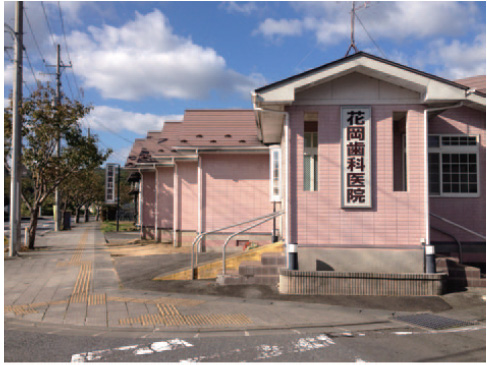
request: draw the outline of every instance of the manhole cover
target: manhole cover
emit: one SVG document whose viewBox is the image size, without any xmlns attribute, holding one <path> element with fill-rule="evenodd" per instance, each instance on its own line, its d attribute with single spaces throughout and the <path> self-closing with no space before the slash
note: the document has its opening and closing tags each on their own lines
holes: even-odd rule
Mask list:
<svg viewBox="0 0 487 365">
<path fill-rule="evenodd" d="M 473 321 L 462 321 L 439 316 L 431 314 L 416 314 L 414 315 L 409 315 L 405 316 L 395 317 L 395 319 L 401 321 L 430 329 L 437 330 L 452 328 L 468 326 L 478 324 Z"/>
</svg>

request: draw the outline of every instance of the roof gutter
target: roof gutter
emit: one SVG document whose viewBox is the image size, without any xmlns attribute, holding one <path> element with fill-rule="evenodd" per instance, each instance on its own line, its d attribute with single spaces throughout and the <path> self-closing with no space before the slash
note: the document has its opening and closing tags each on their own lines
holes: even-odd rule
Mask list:
<svg viewBox="0 0 487 365">
<path fill-rule="evenodd" d="M 210 147 L 200 146 L 196 147 L 172 147 L 176 150 L 181 151 L 197 151 L 195 152 L 202 151 L 206 152 L 211 151 L 244 151 L 242 152 L 249 151 L 267 151 L 269 147 L 265 146 L 261 146 L 239 147 Z"/>
</svg>

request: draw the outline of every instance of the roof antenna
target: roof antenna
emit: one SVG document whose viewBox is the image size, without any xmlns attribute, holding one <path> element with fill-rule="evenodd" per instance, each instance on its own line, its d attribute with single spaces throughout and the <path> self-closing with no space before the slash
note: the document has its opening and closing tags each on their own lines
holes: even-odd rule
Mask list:
<svg viewBox="0 0 487 365">
<path fill-rule="evenodd" d="M 354 28 L 355 16 L 356 11 L 367 7 L 367 2 L 364 2 L 364 4 L 357 8 L 355 6 L 355 1 L 352 1 L 351 20 L 351 43 L 346 53 L 345 57 L 347 57 L 352 49 L 354 49 L 355 53 L 359 52 L 359 51 L 355 43 L 354 34 Z"/>
</svg>

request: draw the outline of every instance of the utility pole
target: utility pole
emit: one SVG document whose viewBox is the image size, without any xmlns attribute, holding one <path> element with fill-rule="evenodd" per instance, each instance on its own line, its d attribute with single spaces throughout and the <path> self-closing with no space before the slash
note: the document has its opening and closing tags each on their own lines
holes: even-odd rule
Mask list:
<svg viewBox="0 0 487 365">
<path fill-rule="evenodd" d="M 60 44 L 57 44 L 57 61 L 55 66 L 51 65 L 47 65 L 50 67 L 56 67 L 56 84 L 55 107 L 58 108 L 61 104 L 61 67 L 72 67 L 72 65 L 61 65 L 61 51 Z M 60 210 L 61 200 L 59 188 L 60 187 L 56 187 L 55 192 L 55 208 L 56 216 L 55 223 L 54 227 L 55 231 L 59 231 L 61 224 Z M 61 150 L 61 136 L 59 130 L 56 137 L 56 156 L 60 158 Z"/>
<path fill-rule="evenodd" d="M 13 87 L 13 97 L 12 106 L 13 110 L 12 127 L 12 152 L 10 210 L 10 228 L 9 253 L 10 257 L 17 255 L 20 244 L 20 233 L 21 223 L 20 200 L 21 158 L 22 136 L 21 138 L 22 125 L 22 121 L 20 113 L 20 108 L 22 101 L 23 54 L 23 2 L 17 0 L 15 14 L 15 27 L 14 58 L 15 68 Z"/>
</svg>

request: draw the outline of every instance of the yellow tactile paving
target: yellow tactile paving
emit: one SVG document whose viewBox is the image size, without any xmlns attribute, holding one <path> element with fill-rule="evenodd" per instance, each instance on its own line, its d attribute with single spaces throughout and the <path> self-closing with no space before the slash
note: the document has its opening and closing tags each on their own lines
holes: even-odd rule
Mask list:
<svg viewBox="0 0 487 365">
<path fill-rule="evenodd" d="M 122 302 L 142 303 L 147 304 L 163 304 L 179 306 L 185 306 L 190 307 L 200 305 L 206 301 L 178 298 L 169 298 L 147 299 L 141 298 L 119 297 L 107 297 L 107 301 Z"/>
<path fill-rule="evenodd" d="M 94 305 L 102 305 L 106 304 L 106 295 L 104 294 L 93 294 L 88 296 L 88 304 L 89 306 Z"/>
<path fill-rule="evenodd" d="M 90 263 L 86 263 L 88 264 L 83 264 L 80 269 L 75 285 L 73 289 L 73 294 L 82 293 L 87 293 L 88 291 L 91 278 L 92 270 L 92 264 Z"/>
<path fill-rule="evenodd" d="M 156 304 L 160 314 L 148 314 L 132 317 L 120 319 L 119 323 L 122 325 L 128 325 L 139 324 L 143 326 L 156 325 L 161 325 L 169 327 L 190 326 L 190 327 L 209 326 L 238 326 L 253 323 L 245 314 L 207 314 L 181 315 L 174 305 L 168 305 Z"/>
<path fill-rule="evenodd" d="M 9 305 L 4 307 L 4 311 L 5 313 L 12 312 L 16 315 L 22 315 L 34 313 L 37 313 L 37 310 L 36 310 L 29 305 Z"/>
<path fill-rule="evenodd" d="M 63 266 L 78 265 L 80 265 L 86 263 L 86 261 L 82 261 L 82 258 L 88 235 L 88 231 L 86 229 L 85 231 L 82 235 L 73 255 L 72 256 L 69 262 L 61 262 L 56 265 L 61 267 Z"/>
</svg>

